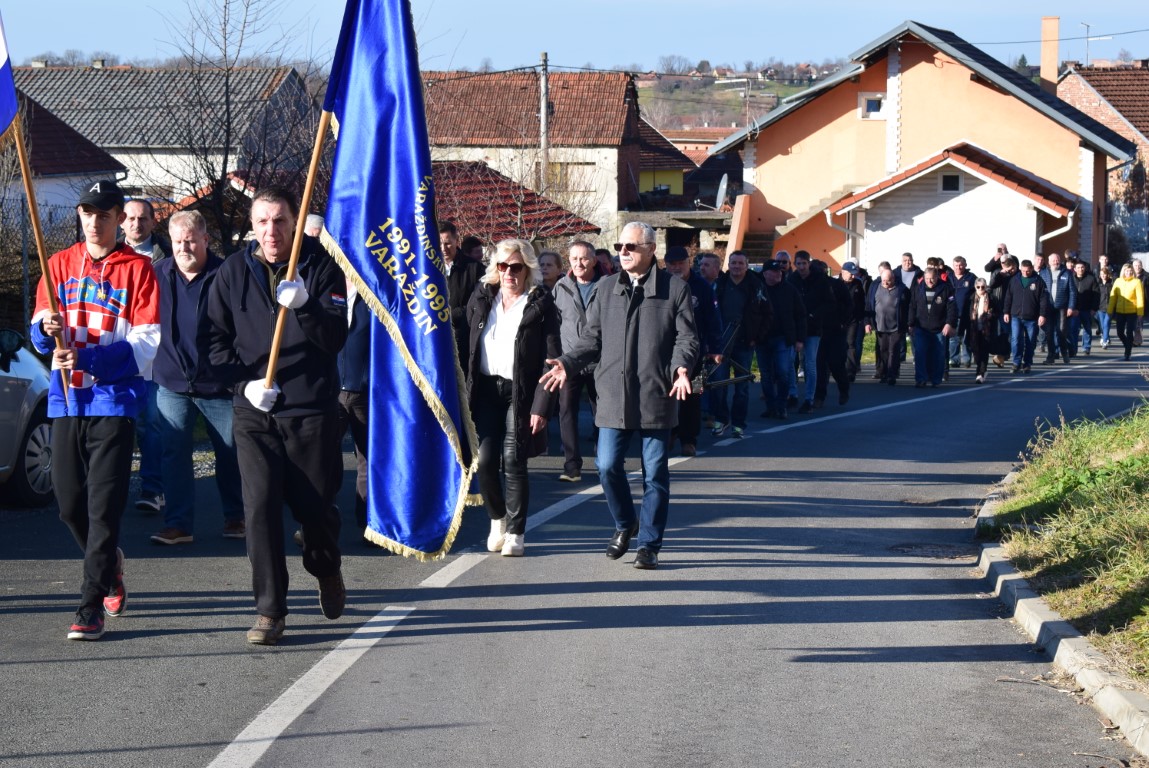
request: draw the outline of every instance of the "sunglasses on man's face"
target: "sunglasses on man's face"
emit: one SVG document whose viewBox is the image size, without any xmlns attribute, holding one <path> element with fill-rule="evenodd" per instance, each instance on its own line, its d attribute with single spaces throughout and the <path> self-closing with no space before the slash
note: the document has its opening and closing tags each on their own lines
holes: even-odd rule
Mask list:
<svg viewBox="0 0 1149 768">
<path fill-rule="evenodd" d="M 652 243 L 615 243 L 614 247 L 617 252 L 622 252 L 624 251 L 629 252 L 638 250 L 642 245 L 649 245 Z"/>
<path fill-rule="evenodd" d="M 511 263 L 501 262 L 497 264 L 497 268 L 500 273 L 509 272 L 513 275 L 518 275 L 524 268 L 524 263 Z"/>
</svg>

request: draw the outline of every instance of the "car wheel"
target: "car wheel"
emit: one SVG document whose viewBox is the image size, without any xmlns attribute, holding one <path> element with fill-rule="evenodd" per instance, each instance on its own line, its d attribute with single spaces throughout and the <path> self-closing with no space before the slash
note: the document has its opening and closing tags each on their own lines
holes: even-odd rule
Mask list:
<svg viewBox="0 0 1149 768">
<path fill-rule="evenodd" d="M 16 498 L 20 503 L 33 507 L 41 507 L 49 505 L 53 500 L 53 492 L 51 478 L 52 452 L 51 441 L 51 424 L 43 411 L 38 411 L 31 421 L 24 435 L 16 461 L 16 465 L 8 483 Z"/>
</svg>

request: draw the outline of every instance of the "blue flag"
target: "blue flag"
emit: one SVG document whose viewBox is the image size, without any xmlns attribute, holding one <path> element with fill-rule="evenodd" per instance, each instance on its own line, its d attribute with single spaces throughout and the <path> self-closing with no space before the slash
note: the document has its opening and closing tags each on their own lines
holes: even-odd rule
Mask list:
<svg viewBox="0 0 1149 768">
<path fill-rule="evenodd" d="M 431 165 L 420 77 L 409 0 L 348 0 L 323 110 L 332 112 L 337 139 L 323 240 L 378 318 L 371 332 L 367 505 L 369 538 L 396 553 L 427 560 L 446 555 L 461 523 L 477 451 L 453 336 L 443 263 L 438 253 Z"/>
<path fill-rule="evenodd" d="M 0 134 L 5 133 L 18 113 L 18 105 L 9 53 L 6 44 L 2 18 L 0 18 Z"/>
</svg>

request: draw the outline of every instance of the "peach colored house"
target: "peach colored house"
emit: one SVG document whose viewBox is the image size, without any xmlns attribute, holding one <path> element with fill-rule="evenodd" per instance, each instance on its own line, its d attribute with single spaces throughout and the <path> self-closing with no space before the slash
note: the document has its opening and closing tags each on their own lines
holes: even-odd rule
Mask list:
<svg viewBox="0 0 1149 768">
<path fill-rule="evenodd" d="M 710 150 L 715 154 L 734 148 L 742 149 L 745 194 L 737 199 L 732 245 L 747 235 L 771 235 L 774 249 L 804 249 L 834 266 L 851 257 L 872 271 L 881 260 L 896 262 L 902 252 L 912 251 L 920 263 L 933 254 L 949 260 L 963 254 L 977 272 L 1003 240 L 1020 256 L 1071 248 L 1092 259 L 1103 248 L 1107 166 L 1127 161 L 1135 151 L 1132 143 L 950 32 L 908 21 L 851 55 L 851 64 L 806 91 L 789 98 L 746 130 L 733 134 Z"/>
</svg>

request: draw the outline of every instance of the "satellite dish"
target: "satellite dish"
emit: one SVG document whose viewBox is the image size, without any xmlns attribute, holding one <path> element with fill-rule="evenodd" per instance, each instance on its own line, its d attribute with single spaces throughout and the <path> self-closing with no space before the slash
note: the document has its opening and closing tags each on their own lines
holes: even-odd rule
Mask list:
<svg viewBox="0 0 1149 768">
<path fill-rule="evenodd" d="M 728 174 L 724 173 L 719 184 L 714 208 L 720 211 L 725 202 L 728 184 Z"/>
</svg>

